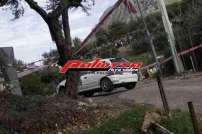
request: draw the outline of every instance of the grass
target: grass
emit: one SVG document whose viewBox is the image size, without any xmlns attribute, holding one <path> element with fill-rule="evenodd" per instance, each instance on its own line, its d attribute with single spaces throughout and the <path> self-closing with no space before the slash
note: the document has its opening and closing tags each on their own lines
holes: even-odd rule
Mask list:
<svg viewBox="0 0 202 134">
<path fill-rule="evenodd" d="M 94 128 L 90 129 L 85 132 L 85 134 L 118 134 L 122 131 L 130 131 L 134 133 L 138 133 L 142 132 L 140 130 L 142 124 L 145 111 L 149 109 L 148 108 L 142 107 L 136 107 L 138 108 L 133 108 L 123 113 L 119 116 L 117 118 L 113 118 L 106 121 L 102 124 Z"/>
<path fill-rule="evenodd" d="M 141 133 L 140 127 L 141 128 L 144 116 L 145 111 L 149 111 L 152 110 L 144 107 L 135 107 L 137 108 L 133 108 L 123 113 L 122 114 L 115 118 L 109 119 L 101 124 L 102 125 L 99 125 L 94 128 L 89 129 L 85 131 L 85 134 L 122 134 L 122 133 L 126 134 L 130 133 L 131 134 L 137 134 Z M 185 112 L 178 111 L 174 111 L 171 119 L 161 121 L 161 125 L 167 128 L 176 134 L 192 134 L 194 133 L 189 113 Z M 202 123 L 200 126 L 200 131 L 202 134 Z M 155 134 L 160 134 L 159 132 L 155 132 Z"/>
<path fill-rule="evenodd" d="M 176 134 L 193 134 L 194 132 L 190 116 L 191 115 L 187 112 L 183 112 L 179 110 L 178 111 L 174 111 L 172 115 L 172 118 L 167 120 L 162 121 L 163 126 L 166 126 L 164 127 L 169 128 L 169 130 L 175 133 Z M 200 121 L 199 123 L 200 133 L 202 133 L 202 124 Z"/>
</svg>

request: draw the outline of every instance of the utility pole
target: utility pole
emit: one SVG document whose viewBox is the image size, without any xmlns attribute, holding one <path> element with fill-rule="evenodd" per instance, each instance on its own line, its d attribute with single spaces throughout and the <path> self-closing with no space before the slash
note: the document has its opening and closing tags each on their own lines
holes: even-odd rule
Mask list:
<svg viewBox="0 0 202 134">
<path fill-rule="evenodd" d="M 176 46 L 174 33 L 173 32 L 172 25 L 169 19 L 168 15 L 164 1 L 165 0 L 157 0 L 159 9 L 160 9 L 161 13 L 164 26 L 165 30 L 167 34 L 170 47 L 170 48 L 173 58 L 175 69 L 177 73 L 181 73 L 184 72 L 184 68 L 181 60 L 180 57 L 177 56 Z"/>
<path fill-rule="evenodd" d="M 157 65 L 157 72 L 156 79 L 158 84 L 159 90 L 161 97 L 163 105 L 164 110 L 167 115 L 169 116 L 170 114 L 170 110 L 167 100 L 163 85 L 161 77 L 160 78 L 161 73 L 159 60 L 158 60 L 156 51 L 154 46 L 153 39 L 151 33 L 150 33 L 147 25 L 142 12 L 141 7 L 139 3 L 139 0 L 137 0 L 137 4 L 140 14 L 140 16 L 144 25 L 147 36 L 148 37 L 150 46 L 152 50 L 153 57 Z"/>
</svg>

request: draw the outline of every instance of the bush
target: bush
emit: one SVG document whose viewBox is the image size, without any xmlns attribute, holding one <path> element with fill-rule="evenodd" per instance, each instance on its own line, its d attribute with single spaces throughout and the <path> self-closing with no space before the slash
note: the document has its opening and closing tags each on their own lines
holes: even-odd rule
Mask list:
<svg viewBox="0 0 202 134">
<path fill-rule="evenodd" d="M 35 74 L 31 74 L 31 75 L 24 77 L 21 81 L 22 90 L 24 95 L 45 95 L 45 93 L 43 89 L 45 88 L 45 84 L 41 82 L 41 79 L 39 75 Z"/>
<path fill-rule="evenodd" d="M 41 95 L 46 96 L 44 95 L 49 95 L 53 94 L 58 83 L 64 79 L 63 75 L 60 74 L 57 68 L 47 68 L 47 69 L 37 73 L 32 74 L 21 79 L 21 84 L 22 90 L 24 95 Z"/>
<path fill-rule="evenodd" d="M 50 83 L 55 82 L 53 83 L 57 84 L 64 79 L 63 75 L 60 74 L 58 69 L 56 68 L 47 68 L 47 69 L 40 72 L 41 78 L 41 80 L 42 82 L 47 84 Z"/>
</svg>

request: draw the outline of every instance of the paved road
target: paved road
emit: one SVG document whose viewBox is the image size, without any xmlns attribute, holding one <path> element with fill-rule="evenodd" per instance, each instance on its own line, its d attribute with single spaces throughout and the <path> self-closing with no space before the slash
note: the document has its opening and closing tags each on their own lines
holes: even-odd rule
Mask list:
<svg viewBox="0 0 202 134">
<path fill-rule="evenodd" d="M 194 104 L 196 109 L 196 112 L 202 113 L 202 73 L 198 73 L 198 74 L 187 75 L 186 78 L 178 77 L 179 78 L 171 77 L 162 80 L 163 81 L 169 105 L 172 109 L 181 109 L 186 110 L 187 108 L 187 102 L 191 100 Z M 140 103 L 151 104 L 159 108 L 162 108 L 162 105 L 160 96 L 157 84 L 155 80 L 145 80 L 143 81 L 138 83 L 135 89 L 123 92 L 126 89 L 122 88 L 121 88 L 115 91 L 114 90 L 114 94 L 107 96 L 98 97 L 97 99 L 104 100 L 112 98 L 113 100 L 110 101 L 114 101 L 118 96 L 118 99 L 123 100 L 129 100 L 135 103 Z"/>
</svg>

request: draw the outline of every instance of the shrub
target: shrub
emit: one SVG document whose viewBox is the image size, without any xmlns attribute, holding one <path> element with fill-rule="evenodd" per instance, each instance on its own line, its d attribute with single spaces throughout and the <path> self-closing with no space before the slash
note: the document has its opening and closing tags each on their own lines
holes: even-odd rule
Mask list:
<svg viewBox="0 0 202 134">
<path fill-rule="evenodd" d="M 56 68 L 47 68 L 47 69 L 40 72 L 41 80 L 42 82 L 47 84 L 50 83 L 54 82 L 55 84 L 59 84 L 57 83 L 64 79 L 63 75 L 60 74 L 58 69 Z"/>
<path fill-rule="evenodd" d="M 21 84 L 22 90 L 24 95 L 41 95 L 45 96 L 46 95 L 50 95 L 54 93 L 57 84 L 64 79 L 63 75 L 60 74 L 57 68 L 48 68 L 45 70 L 41 71 L 37 73 L 32 74 L 21 79 Z"/>
<path fill-rule="evenodd" d="M 35 74 L 31 74 L 31 75 L 25 77 L 21 80 L 21 84 L 22 90 L 24 95 L 45 95 L 44 91 L 43 89 L 45 88 L 45 84 L 41 82 L 41 79 L 39 75 Z"/>
</svg>

